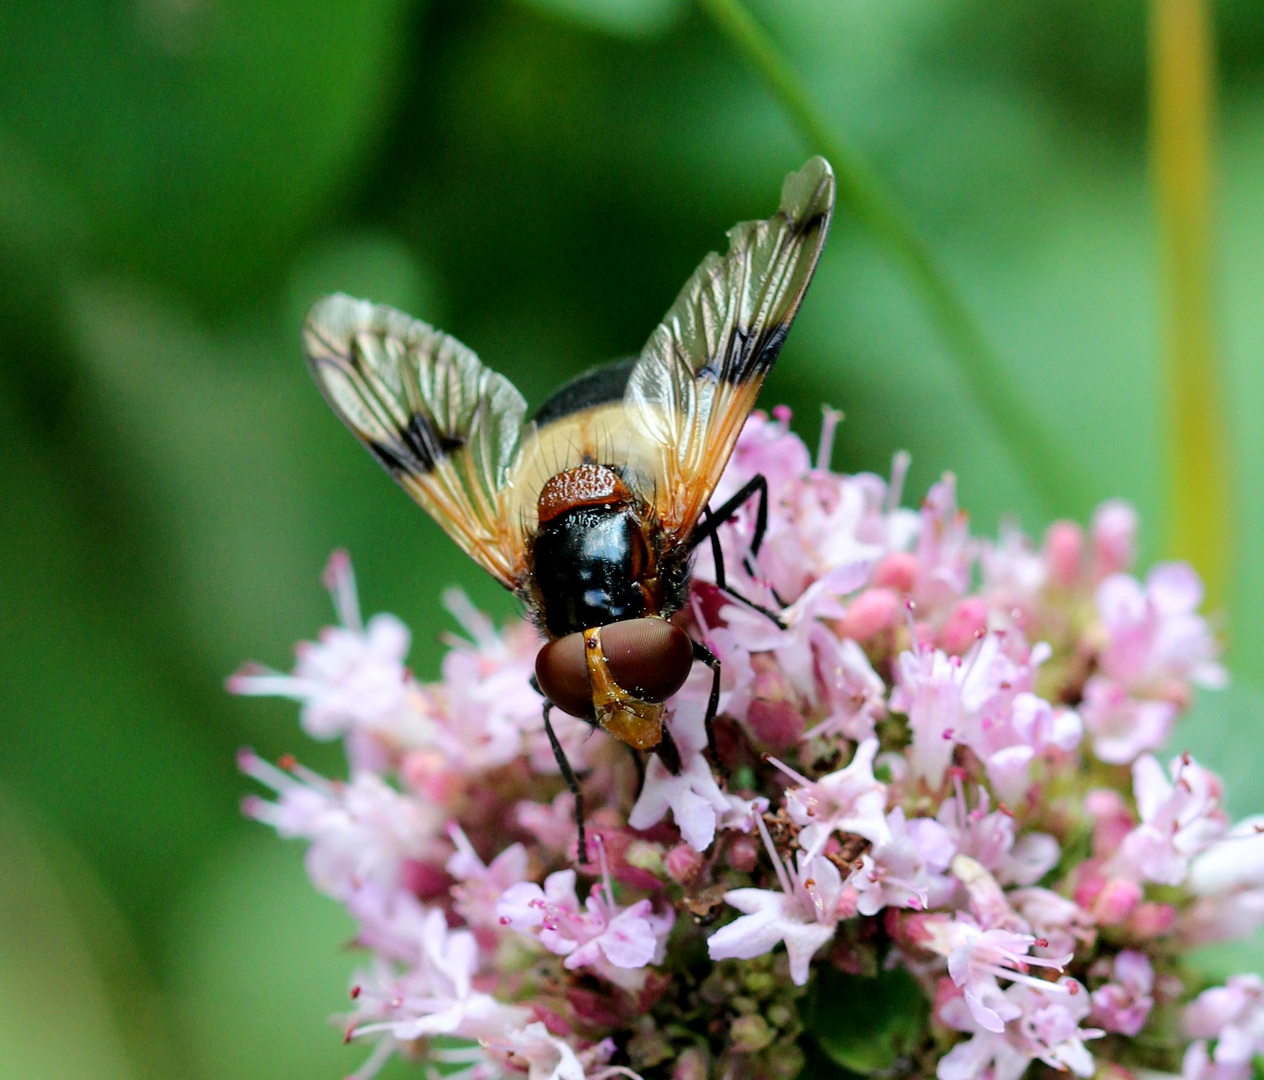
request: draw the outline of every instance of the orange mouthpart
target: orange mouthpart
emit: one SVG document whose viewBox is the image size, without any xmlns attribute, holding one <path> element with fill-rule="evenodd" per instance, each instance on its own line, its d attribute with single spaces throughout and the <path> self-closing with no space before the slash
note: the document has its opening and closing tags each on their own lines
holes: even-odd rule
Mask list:
<svg viewBox="0 0 1264 1080">
<path fill-rule="evenodd" d="M 584 631 L 585 654 L 591 686 L 594 711 L 597 722 L 605 731 L 636 749 L 647 750 L 654 748 L 661 742 L 665 708 L 664 704 L 647 702 L 635 697 L 621 687 L 611 675 L 601 642 L 601 627 L 595 627 Z"/>
</svg>

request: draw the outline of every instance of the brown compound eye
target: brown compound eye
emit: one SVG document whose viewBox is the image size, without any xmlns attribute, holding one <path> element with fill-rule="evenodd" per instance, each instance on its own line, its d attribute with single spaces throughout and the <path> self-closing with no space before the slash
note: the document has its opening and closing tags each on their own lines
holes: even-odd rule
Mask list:
<svg viewBox="0 0 1264 1080">
<path fill-rule="evenodd" d="M 690 638 L 682 629 L 662 619 L 640 618 L 607 625 L 601 628 L 602 649 L 611 675 L 622 689 L 645 702 L 663 702 L 672 696 L 686 680 L 693 664 L 693 646 Z M 591 720 L 594 715 L 583 633 L 574 633 L 544 645 L 537 656 L 536 675 L 542 691 L 555 706 L 571 715 Z"/>
</svg>

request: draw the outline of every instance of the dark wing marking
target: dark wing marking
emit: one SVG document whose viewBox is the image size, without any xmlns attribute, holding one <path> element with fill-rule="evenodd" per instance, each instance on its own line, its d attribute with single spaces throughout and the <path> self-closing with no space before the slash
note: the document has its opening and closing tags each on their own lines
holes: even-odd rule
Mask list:
<svg viewBox="0 0 1264 1080">
<path fill-rule="evenodd" d="M 713 252 L 703 261 L 647 343 L 629 379 L 625 399 L 629 425 L 656 480 L 655 501 L 665 528 L 674 540 L 681 541 L 689 534 L 717 483 L 767 373 L 775 361 L 811 279 L 826 239 L 834 204 L 835 182 L 830 165 L 816 156 L 784 182 L 779 212 L 768 220 L 741 223 L 729 231 L 729 252 L 722 258 Z"/>
<path fill-rule="evenodd" d="M 534 414 L 533 419 L 542 428 L 584 409 L 623 400 L 628 378 L 639 358 L 632 357 L 615 361 L 589 370 L 568 381 L 555 391 Z"/>
<path fill-rule="evenodd" d="M 312 308 L 303 330 L 308 365 L 326 400 L 346 425 L 407 491 L 470 556 L 510 589 L 519 586 L 525 567 L 524 544 L 513 481 L 523 438 L 532 428 L 524 424 L 526 401 L 507 379 L 485 367 L 473 352 L 455 339 L 396 310 L 339 294 L 322 299 Z"/>
</svg>

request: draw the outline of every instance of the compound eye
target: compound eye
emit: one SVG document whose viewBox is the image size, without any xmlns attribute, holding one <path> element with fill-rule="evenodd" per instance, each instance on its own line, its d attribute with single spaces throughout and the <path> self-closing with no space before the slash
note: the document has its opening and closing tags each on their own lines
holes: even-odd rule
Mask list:
<svg viewBox="0 0 1264 1080">
<path fill-rule="evenodd" d="M 688 677 L 693 661 L 693 646 L 688 634 L 673 624 L 662 619 L 639 618 L 602 626 L 601 632 L 602 649 L 611 675 L 620 687 L 635 697 L 648 702 L 663 702 L 676 693 Z M 595 718 L 583 633 L 572 633 L 544 645 L 536 657 L 536 675 L 542 692 L 558 708 L 571 715 L 588 720 Z"/>
<path fill-rule="evenodd" d="M 649 702 L 664 702 L 678 691 L 688 676 L 693 663 L 693 644 L 686 632 L 666 620 L 654 618 L 639 618 L 612 624 L 602 628 L 601 638 L 610 673 L 621 687 L 636 697 Z"/>
<path fill-rule="evenodd" d="M 583 634 L 576 632 L 550 642 L 542 647 L 536 658 L 536 676 L 542 692 L 560 710 L 581 719 L 594 720 L 595 716 Z"/>
</svg>

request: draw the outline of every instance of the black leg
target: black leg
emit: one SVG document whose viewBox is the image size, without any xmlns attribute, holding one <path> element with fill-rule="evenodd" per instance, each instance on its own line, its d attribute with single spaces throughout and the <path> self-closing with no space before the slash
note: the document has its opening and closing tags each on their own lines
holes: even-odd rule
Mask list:
<svg viewBox="0 0 1264 1080">
<path fill-rule="evenodd" d="M 716 766 L 722 768 L 718 754 L 714 731 L 714 722 L 718 709 L 720 690 L 720 660 L 703 644 L 693 640 L 693 651 L 695 660 L 702 662 L 712 670 L 712 684 L 704 723 L 709 751 Z"/>
<path fill-rule="evenodd" d="M 717 588 L 727 591 L 725 564 L 722 549 L 716 528 L 711 527 L 709 531 L 709 538 L 712 552 Z M 703 507 L 704 529 L 709 527 L 712 519 L 712 515 L 709 507 Z"/>
<path fill-rule="evenodd" d="M 735 515 L 736 511 L 756 493 L 760 496 L 757 508 L 755 530 L 751 545 L 751 555 L 757 556 L 766 533 L 768 515 L 767 510 L 768 494 L 766 478 L 761 474 L 757 474 L 733 496 L 714 512 L 709 514 L 704 524 L 693 532 L 688 541 L 690 549 L 694 548 Z"/>
<path fill-rule="evenodd" d="M 674 776 L 679 776 L 682 764 L 679 751 L 668 727 L 665 723 L 662 729 L 661 741 L 655 751 L 669 772 Z"/>
<path fill-rule="evenodd" d="M 639 798 L 644 785 L 645 775 L 645 764 L 640 752 L 629 744 L 625 744 L 634 763 L 637 778 L 635 798 Z"/>
<path fill-rule="evenodd" d="M 751 556 L 757 555 L 765 535 L 767 526 L 767 484 L 763 474 L 758 474 L 715 513 L 704 507 L 703 525 L 690 537 L 689 544 L 691 549 L 706 539 L 710 541 L 715 569 L 716 585 L 719 589 L 767 617 L 782 630 L 786 628 L 778 613 L 744 596 L 727 585 L 724 559 L 718 536 L 718 528 L 733 516 L 739 507 L 754 494 L 759 494 L 755 531 L 748 556 L 744 557 L 743 564 L 752 577 L 757 575 Z M 780 605 L 780 599 L 773 589 L 773 594 Z"/>
<path fill-rule="evenodd" d="M 586 841 L 584 825 L 584 816 L 582 791 L 578 780 L 551 725 L 550 714 L 553 707 L 552 702 L 546 700 L 543 704 L 543 723 L 558 765 L 564 779 L 575 798 L 575 817 L 578 833 L 578 861 L 580 866 L 587 865 Z"/>
</svg>

